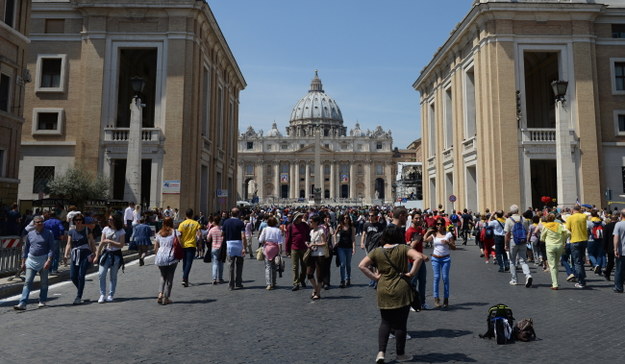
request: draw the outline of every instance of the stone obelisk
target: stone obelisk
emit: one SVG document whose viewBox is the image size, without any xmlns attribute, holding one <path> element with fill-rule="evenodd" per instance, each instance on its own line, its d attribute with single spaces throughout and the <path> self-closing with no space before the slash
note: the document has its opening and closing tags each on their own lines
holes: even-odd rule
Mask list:
<svg viewBox="0 0 625 364">
<path fill-rule="evenodd" d="M 124 190 L 124 197 L 125 201 L 131 201 L 141 205 L 141 173 L 142 151 L 141 139 L 142 119 L 142 103 L 140 97 L 134 96 L 130 106 L 130 125 L 128 137 L 128 147 L 126 169 L 126 182 Z"/>
</svg>

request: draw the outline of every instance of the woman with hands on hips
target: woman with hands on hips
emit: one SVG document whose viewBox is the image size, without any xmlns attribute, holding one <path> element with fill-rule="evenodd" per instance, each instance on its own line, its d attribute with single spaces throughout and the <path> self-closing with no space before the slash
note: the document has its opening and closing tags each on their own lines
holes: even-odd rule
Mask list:
<svg viewBox="0 0 625 364">
<path fill-rule="evenodd" d="M 451 261 L 450 252 L 455 249 L 455 240 L 454 236 L 451 232 L 447 232 L 445 225 L 445 220 L 440 216 L 436 221 L 434 228 L 430 228 L 426 233 L 423 239 L 424 241 L 433 243 L 432 264 L 434 281 L 433 284 L 433 295 L 435 303 L 435 307 L 441 307 L 439 292 L 439 283 L 442 276 L 444 286 L 444 300 L 442 305 L 443 309 L 448 307 L 449 289 L 449 276 Z"/>
</svg>

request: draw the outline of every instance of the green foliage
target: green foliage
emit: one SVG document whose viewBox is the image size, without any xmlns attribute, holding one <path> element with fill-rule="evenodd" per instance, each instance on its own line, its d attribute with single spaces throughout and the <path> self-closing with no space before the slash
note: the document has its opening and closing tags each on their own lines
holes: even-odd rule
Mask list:
<svg viewBox="0 0 625 364">
<path fill-rule="evenodd" d="M 71 201 L 80 207 L 88 200 L 101 200 L 109 198 L 109 187 L 111 183 L 109 179 L 103 176 L 94 176 L 81 168 L 70 168 L 62 175 L 56 177 L 48 183 L 48 188 L 51 196 L 58 198 L 63 198 Z"/>
</svg>

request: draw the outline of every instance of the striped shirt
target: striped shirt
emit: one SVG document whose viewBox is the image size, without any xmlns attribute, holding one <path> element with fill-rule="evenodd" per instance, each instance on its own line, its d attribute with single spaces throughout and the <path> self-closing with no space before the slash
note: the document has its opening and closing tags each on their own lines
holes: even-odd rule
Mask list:
<svg viewBox="0 0 625 364">
<path fill-rule="evenodd" d="M 223 237 L 221 229 L 219 226 L 213 226 L 209 231 L 207 237 L 207 241 L 212 242 L 212 249 L 218 249 L 220 248 L 223 241 Z"/>
</svg>

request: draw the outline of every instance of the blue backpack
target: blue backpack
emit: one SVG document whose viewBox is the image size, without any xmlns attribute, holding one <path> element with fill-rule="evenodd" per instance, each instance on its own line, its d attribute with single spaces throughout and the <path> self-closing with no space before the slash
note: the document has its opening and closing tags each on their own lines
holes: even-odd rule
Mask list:
<svg viewBox="0 0 625 364">
<path fill-rule="evenodd" d="M 510 218 L 514 224 L 512 230 L 512 234 L 515 244 L 525 244 L 526 242 L 527 236 L 527 232 L 521 218 L 518 222 L 511 218 L 510 216 Z"/>
</svg>

